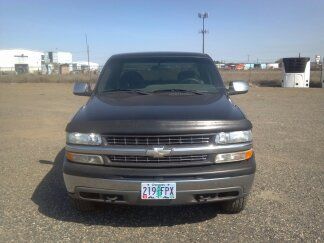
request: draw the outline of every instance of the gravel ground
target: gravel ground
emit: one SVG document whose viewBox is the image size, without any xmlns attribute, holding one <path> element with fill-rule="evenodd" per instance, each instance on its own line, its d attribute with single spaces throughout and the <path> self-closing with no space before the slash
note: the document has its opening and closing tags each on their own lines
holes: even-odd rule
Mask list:
<svg viewBox="0 0 324 243">
<path fill-rule="evenodd" d="M 0 241 L 91 241 L 214 241 L 259 241 L 288 240 L 323 241 L 324 235 L 323 225 L 324 187 L 324 89 L 292 89 L 270 88 L 252 88 L 248 94 L 232 98 L 247 114 L 254 125 L 254 139 L 257 163 L 257 171 L 254 187 L 246 210 L 236 215 L 221 214 L 214 205 L 162 208 L 111 206 L 94 213 L 78 213 L 69 203 L 62 179 L 61 162 L 65 140 L 64 128 L 72 115 L 86 100 L 86 98 L 73 96 L 71 92 L 72 84 L 0 84 L 0 134 L 0 159 L 2 167 L 0 174 L 1 191 L 0 208 Z"/>
</svg>

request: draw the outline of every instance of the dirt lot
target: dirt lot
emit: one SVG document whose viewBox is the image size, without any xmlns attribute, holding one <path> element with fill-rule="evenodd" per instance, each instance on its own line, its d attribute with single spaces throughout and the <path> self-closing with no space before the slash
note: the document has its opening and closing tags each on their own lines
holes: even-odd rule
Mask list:
<svg viewBox="0 0 324 243">
<path fill-rule="evenodd" d="M 108 207 L 104 210 L 93 213 L 80 214 L 71 207 L 62 181 L 61 162 L 65 140 L 64 128 L 72 115 L 86 100 L 86 98 L 73 96 L 71 92 L 72 84 L 0 84 L 0 134 L 0 159 L 2 167 L 0 171 L 1 194 L 0 205 L 0 241 L 80 241 L 194 241 L 257 241 L 290 240 L 323 241 L 324 235 L 323 227 L 324 212 L 324 89 L 306 89 L 252 88 L 247 95 L 233 97 L 234 101 L 243 108 L 254 125 L 254 138 L 257 162 L 257 172 L 253 191 L 246 210 L 236 215 L 221 214 L 214 205 L 166 208 Z"/>
</svg>

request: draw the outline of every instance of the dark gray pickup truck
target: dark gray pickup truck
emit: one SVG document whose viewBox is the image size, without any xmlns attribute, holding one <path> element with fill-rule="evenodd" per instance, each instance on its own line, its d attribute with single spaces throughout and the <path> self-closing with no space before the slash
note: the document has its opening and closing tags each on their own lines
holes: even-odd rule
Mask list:
<svg viewBox="0 0 324 243">
<path fill-rule="evenodd" d="M 105 65 L 93 90 L 89 83 L 75 83 L 74 94 L 91 97 L 80 109 L 66 127 L 66 150 L 63 169 L 65 185 L 77 209 L 82 210 L 91 210 L 97 202 L 137 205 L 166 205 L 216 203 L 227 213 L 237 213 L 243 210 L 253 183 L 256 167 L 252 145 L 251 123 L 229 97 L 231 95 L 246 93 L 249 85 L 243 81 L 234 81 L 226 88 L 212 60 L 208 55 L 196 53 L 156 52 L 152 53 L 136 53 L 113 55 Z"/>
</svg>

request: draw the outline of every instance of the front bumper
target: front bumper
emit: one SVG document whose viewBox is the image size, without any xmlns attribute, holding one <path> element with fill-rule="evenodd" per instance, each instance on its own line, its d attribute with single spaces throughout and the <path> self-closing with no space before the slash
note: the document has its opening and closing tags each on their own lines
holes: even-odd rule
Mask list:
<svg viewBox="0 0 324 243">
<path fill-rule="evenodd" d="M 78 198 L 85 200 L 120 204 L 139 205 L 171 205 L 188 204 L 203 203 L 235 199 L 241 197 L 246 196 L 249 192 L 252 186 L 254 174 L 229 178 L 222 178 L 199 180 L 171 180 L 177 184 L 177 198 L 173 200 L 141 200 L 140 195 L 141 182 L 146 182 L 142 180 L 122 180 L 104 179 L 80 177 L 64 174 L 64 180 L 71 197 Z"/>
<path fill-rule="evenodd" d="M 253 156 L 251 159 L 246 161 L 215 165 L 211 166 L 185 168 L 153 169 L 116 168 L 112 167 L 95 166 L 72 163 L 64 159 L 63 175 L 67 190 L 72 197 L 86 200 L 119 204 L 142 205 L 167 205 L 190 204 L 230 200 L 246 196 L 250 191 L 253 183 L 255 170 L 255 161 Z M 175 182 L 177 185 L 177 198 L 174 200 L 141 200 L 140 196 L 141 182 Z"/>
</svg>

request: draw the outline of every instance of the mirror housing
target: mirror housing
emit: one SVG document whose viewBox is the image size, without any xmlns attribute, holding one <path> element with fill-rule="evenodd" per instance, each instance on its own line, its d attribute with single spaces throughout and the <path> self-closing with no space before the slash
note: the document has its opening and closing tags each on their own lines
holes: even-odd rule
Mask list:
<svg viewBox="0 0 324 243">
<path fill-rule="evenodd" d="M 234 95 L 247 93 L 249 89 L 249 86 L 247 82 L 245 81 L 231 81 L 229 84 L 229 86 L 228 91 L 227 89 L 229 95 Z"/>
<path fill-rule="evenodd" d="M 90 83 L 82 82 L 77 82 L 74 84 L 73 93 L 74 95 L 83 96 L 91 96 L 92 92 Z"/>
</svg>

